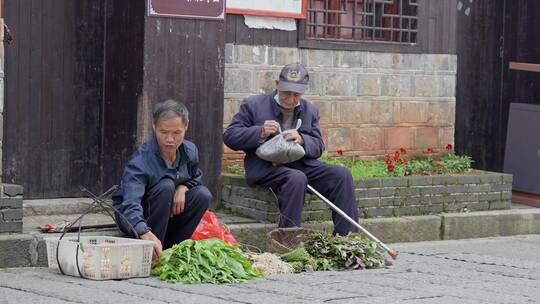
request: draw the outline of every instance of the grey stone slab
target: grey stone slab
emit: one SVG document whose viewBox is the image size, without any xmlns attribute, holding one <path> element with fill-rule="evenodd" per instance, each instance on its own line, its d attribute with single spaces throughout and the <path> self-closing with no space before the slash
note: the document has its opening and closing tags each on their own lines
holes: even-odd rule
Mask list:
<svg viewBox="0 0 540 304">
<path fill-rule="evenodd" d="M 22 197 L 15 197 L 11 198 L 7 197 L 3 197 L 1 198 L 0 199 L 0 209 L 9 208 L 22 208 L 23 204 L 23 200 Z"/>
<path fill-rule="evenodd" d="M 1 184 L 1 185 L 3 189 L 3 194 L 8 196 L 11 197 L 18 196 L 22 196 L 23 194 L 23 186 L 14 184 Z"/>
<path fill-rule="evenodd" d="M 24 200 L 23 202 L 24 216 L 46 215 L 69 214 L 81 214 L 87 211 L 91 204 L 92 200 L 88 198 L 84 198 L 64 198 L 48 199 L 28 200 Z"/>
<path fill-rule="evenodd" d="M 56 298 L 47 296 L 21 290 L 4 287 L 0 287 L 0 304 L 9 304 L 30 303 L 51 304 L 74 303 L 70 301 L 66 301 Z"/>
</svg>

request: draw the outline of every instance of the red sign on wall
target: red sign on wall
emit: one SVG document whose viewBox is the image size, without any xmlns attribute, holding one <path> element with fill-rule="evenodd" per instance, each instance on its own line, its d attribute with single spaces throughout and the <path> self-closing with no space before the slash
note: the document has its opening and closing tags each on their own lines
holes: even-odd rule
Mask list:
<svg viewBox="0 0 540 304">
<path fill-rule="evenodd" d="M 224 10 L 225 4 L 225 0 L 148 0 L 148 16 L 174 17 L 189 18 L 214 19 L 224 19 L 225 14 Z"/>
</svg>

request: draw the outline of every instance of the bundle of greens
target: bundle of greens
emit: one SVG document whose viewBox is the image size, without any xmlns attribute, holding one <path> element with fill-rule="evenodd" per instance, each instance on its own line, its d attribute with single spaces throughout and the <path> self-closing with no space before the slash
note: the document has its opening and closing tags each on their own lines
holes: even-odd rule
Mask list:
<svg viewBox="0 0 540 304">
<path fill-rule="evenodd" d="M 384 266 L 384 258 L 377 249 L 377 244 L 357 233 L 352 233 L 345 237 L 341 236 L 333 236 L 320 233 L 314 232 L 309 234 L 305 246 L 308 253 L 318 260 L 326 260 L 330 269 L 366 269 L 379 268 Z"/>
<path fill-rule="evenodd" d="M 154 269 L 153 274 L 159 277 L 159 279 L 172 283 L 183 283 L 187 284 L 196 283 L 210 283 L 214 284 L 231 283 L 238 283 L 263 276 L 259 273 L 254 271 L 250 263 L 244 253 L 239 249 L 216 238 L 200 240 L 186 240 L 164 251 Z"/>
<path fill-rule="evenodd" d="M 280 256 L 282 260 L 289 263 L 293 268 L 295 272 L 319 270 L 363 269 L 379 268 L 384 265 L 383 256 L 377 251 L 376 244 L 358 234 L 353 233 L 346 237 L 338 236 L 333 236 L 318 232 L 310 232 L 303 246 Z"/>
</svg>

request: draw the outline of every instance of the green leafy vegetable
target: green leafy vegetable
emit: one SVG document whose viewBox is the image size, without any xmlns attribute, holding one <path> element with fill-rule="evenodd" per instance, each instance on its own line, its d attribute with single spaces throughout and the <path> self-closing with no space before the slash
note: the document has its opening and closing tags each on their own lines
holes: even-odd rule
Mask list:
<svg viewBox="0 0 540 304">
<path fill-rule="evenodd" d="M 186 240 L 164 251 L 163 252 L 157 264 L 153 270 L 153 274 L 159 277 L 159 279 L 172 283 L 183 283 L 187 284 L 196 283 L 211 283 L 215 284 L 244 282 L 250 279 L 261 277 L 262 275 L 252 269 L 251 264 L 243 252 L 239 249 L 216 238 L 200 240 Z"/>
<path fill-rule="evenodd" d="M 383 257 L 377 249 L 375 243 L 357 233 L 350 233 L 347 237 L 337 236 L 333 236 L 316 232 L 309 233 L 305 246 L 307 252 L 317 260 L 317 270 L 344 269 L 364 269 L 379 268 L 384 265 L 384 261 Z"/>
</svg>

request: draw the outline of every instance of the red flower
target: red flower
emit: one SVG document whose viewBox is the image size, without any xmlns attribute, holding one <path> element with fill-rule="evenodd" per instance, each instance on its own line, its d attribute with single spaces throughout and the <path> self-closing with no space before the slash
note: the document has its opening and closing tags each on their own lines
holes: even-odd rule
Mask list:
<svg viewBox="0 0 540 304">
<path fill-rule="evenodd" d="M 394 154 L 394 161 L 398 161 L 399 159 L 400 153 L 397 149 Z"/>
<path fill-rule="evenodd" d="M 386 164 L 390 165 L 392 162 L 389 154 L 386 154 L 385 156 Z"/>
<path fill-rule="evenodd" d="M 406 148 L 402 147 L 398 150 L 403 154 L 407 154 L 407 152 Z"/>
<path fill-rule="evenodd" d="M 453 145 L 452 144 L 448 144 L 446 147 L 447 150 L 452 150 L 453 149 Z"/>
<path fill-rule="evenodd" d="M 393 173 L 394 171 L 394 166 L 392 164 L 388 164 L 387 167 L 388 172 Z"/>
<path fill-rule="evenodd" d="M 440 162 L 437 162 L 436 164 L 436 168 L 439 169 L 443 169 L 444 168 L 444 164 Z"/>
<path fill-rule="evenodd" d="M 428 148 L 426 152 L 429 154 L 435 153 L 434 152 L 433 148 Z"/>
<path fill-rule="evenodd" d="M 339 149 L 336 151 L 339 156 L 343 156 L 343 150 Z"/>
</svg>

